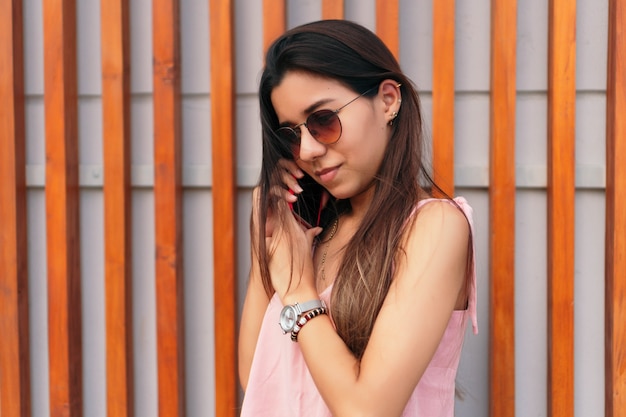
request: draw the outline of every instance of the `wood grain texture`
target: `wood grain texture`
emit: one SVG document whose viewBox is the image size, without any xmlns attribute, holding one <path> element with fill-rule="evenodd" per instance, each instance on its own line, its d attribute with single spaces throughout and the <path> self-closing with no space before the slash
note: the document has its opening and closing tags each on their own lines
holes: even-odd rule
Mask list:
<svg viewBox="0 0 626 417">
<path fill-rule="evenodd" d="M 79 220 L 78 149 L 76 43 L 76 3 L 72 0 L 43 0 L 44 53 L 44 90 L 46 153 L 46 221 L 47 243 L 49 373 L 50 389 L 50 413 L 53 417 L 82 416 L 82 325 L 81 312 Z"/>
<path fill-rule="evenodd" d="M 454 196 L 454 117 L 455 85 L 454 81 L 455 73 L 454 69 L 455 59 L 455 0 L 440 0 L 433 2 L 433 64 L 432 81 L 433 85 L 432 100 L 433 175 L 436 183 L 448 196 Z"/>
<path fill-rule="evenodd" d="M 101 3 L 102 100 L 104 179 L 105 298 L 106 314 L 106 361 L 107 413 L 108 417 L 129 417 L 134 415 L 133 395 L 132 330 L 131 290 L 132 286 L 131 220 L 130 159 L 130 69 L 129 46 L 130 40 L 128 3 L 124 0 L 108 0 Z"/>
<path fill-rule="evenodd" d="M 214 257 L 215 359 L 216 397 L 216 417 L 233 417 L 237 415 L 238 395 L 236 352 L 237 305 L 236 230 L 236 177 L 235 164 L 236 158 L 235 145 L 236 141 L 235 124 L 235 85 L 234 2 L 230 0 L 211 0 L 211 35 L 211 111 L 212 129 L 213 225 Z"/>
<path fill-rule="evenodd" d="M 322 19 L 344 19 L 344 0 L 322 0 Z"/>
<path fill-rule="evenodd" d="M 626 191 L 626 107 L 626 0 L 609 0 L 608 61 L 607 86 L 607 138 L 606 151 L 607 159 L 606 218 L 605 317 L 605 376 L 605 416 L 610 417 L 626 416 L 626 325 L 626 266 Z"/>
<path fill-rule="evenodd" d="M 184 375 L 183 260 L 182 233 L 181 143 L 180 52 L 179 1 L 175 0 L 153 0 L 153 58 L 154 118 L 154 199 L 155 209 L 157 340 L 158 395 L 159 413 L 160 417 L 181 417 L 185 415 Z"/>
<path fill-rule="evenodd" d="M 516 39 L 517 35 L 516 2 L 508 0 L 491 0 L 491 92 L 490 115 L 490 184 L 489 188 L 490 220 L 490 353 L 489 371 L 490 379 L 490 416 L 495 417 L 515 416 L 515 222 L 515 131 L 516 87 Z"/>
<path fill-rule="evenodd" d="M 0 103 L 4 103 L 0 112 L 0 334 L 2 338 L 0 345 L 0 417 L 31 417 L 30 363 L 28 297 L 26 191 L 25 166 L 25 130 L 23 42 L 22 1 L 5 1 L 0 3 Z"/>
<path fill-rule="evenodd" d="M 575 159 L 575 107 L 576 91 L 575 78 L 576 56 L 576 0 L 550 0 L 549 5 L 549 17 L 548 126 L 548 397 L 548 415 L 552 417 L 571 417 L 574 413 L 574 285 Z"/>
<path fill-rule="evenodd" d="M 380 37 L 397 59 L 399 59 L 399 0 L 376 0 L 376 34 Z"/>
<path fill-rule="evenodd" d="M 286 30 L 286 0 L 263 0 L 263 52 L 265 53 L 273 41 Z"/>
</svg>

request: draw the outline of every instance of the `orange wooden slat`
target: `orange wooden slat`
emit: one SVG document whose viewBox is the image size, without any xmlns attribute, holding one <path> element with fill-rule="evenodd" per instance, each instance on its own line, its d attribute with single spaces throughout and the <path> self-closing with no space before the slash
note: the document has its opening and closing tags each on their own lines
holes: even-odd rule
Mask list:
<svg viewBox="0 0 626 417">
<path fill-rule="evenodd" d="M 322 0 L 322 19 L 344 19 L 344 0 Z"/>
<path fill-rule="evenodd" d="M 24 86 L 22 5 L 21 1 L 5 2 L 0 3 L 0 103 L 4 103 L 0 112 L 0 332 L 2 339 L 0 346 L 0 416 L 11 417 L 30 417 L 31 411 L 28 294 L 25 153 Z"/>
<path fill-rule="evenodd" d="M 376 32 L 398 60 L 399 57 L 399 0 L 376 0 Z"/>
<path fill-rule="evenodd" d="M 454 101 L 455 97 L 454 82 L 454 61 L 455 0 L 438 0 L 433 3 L 433 63 L 432 112 L 433 164 L 434 180 L 443 191 L 450 196 L 454 196 Z"/>
<path fill-rule="evenodd" d="M 211 54 L 211 67 L 212 173 L 213 222 L 214 262 L 215 356 L 216 400 L 216 417 L 237 416 L 237 397 L 238 393 L 236 355 L 236 330 L 237 326 L 236 297 L 237 270 L 236 265 L 236 184 L 235 163 L 236 159 L 235 146 L 236 142 L 235 123 L 236 118 L 235 95 L 235 88 L 234 4 L 233 0 L 210 0 Z"/>
<path fill-rule="evenodd" d="M 184 379 L 183 290 L 182 205 L 181 170 L 181 139 L 180 64 L 179 2 L 175 0 L 153 0 L 153 75 L 154 97 L 154 193 L 155 215 L 157 327 L 157 354 L 159 415 L 163 417 L 185 416 Z"/>
<path fill-rule="evenodd" d="M 490 416 L 497 417 L 515 416 L 515 222 L 515 119 L 516 97 L 516 39 L 517 33 L 516 2 L 508 0 L 491 0 L 491 88 L 490 119 L 490 187 L 489 191 L 490 217 L 490 341 Z"/>
<path fill-rule="evenodd" d="M 105 272 L 106 310 L 106 357 L 107 415 L 111 417 L 133 416 L 132 318 L 131 301 L 132 271 L 131 237 L 130 144 L 130 133 L 129 20 L 128 3 L 124 0 L 108 0 L 101 4 L 102 99 L 103 125 L 104 193 Z"/>
<path fill-rule="evenodd" d="M 550 0 L 549 4 L 548 145 L 548 415 L 552 417 L 571 417 L 574 413 L 574 237 L 575 175 L 575 108 L 576 88 L 575 84 L 576 50 L 576 0 Z"/>
<path fill-rule="evenodd" d="M 607 97 L 607 142 L 606 153 L 607 157 L 606 214 L 606 237 L 605 332 L 606 336 L 605 349 L 605 394 L 605 417 L 618 417 L 626 415 L 626 326 L 626 301 L 624 297 L 626 293 L 626 212 L 626 129 L 626 46 L 626 0 L 609 0 L 609 11 Z"/>
<path fill-rule="evenodd" d="M 80 275 L 78 153 L 76 42 L 76 3 L 71 0 L 43 0 L 44 60 L 44 90 L 46 153 L 46 203 L 48 302 L 49 377 L 50 383 L 50 416 L 82 416 L 82 337 Z"/>
<path fill-rule="evenodd" d="M 275 39 L 283 33 L 286 29 L 286 9 L 285 0 L 263 0 L 263 49 L 264 53 Z"/>
</svg>

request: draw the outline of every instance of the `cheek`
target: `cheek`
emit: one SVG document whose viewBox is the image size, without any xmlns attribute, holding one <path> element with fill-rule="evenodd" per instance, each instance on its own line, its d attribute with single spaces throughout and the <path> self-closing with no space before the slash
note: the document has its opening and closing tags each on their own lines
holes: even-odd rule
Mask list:
<svg viewBox="0 0 626 417">
<path fill-rule="evenodd" d="M 360 155 L 365 158 L 371 163 L 380 162 L 386 149 L 389 139 L 389 135 L 385 128 L 380 128 L 376 126 L 371 126 L 367 129 L 363 130 L 357 138 L 353 138 L 355 142 L 353 146 L 353 149 L 355 153 Z"/>
</svg>

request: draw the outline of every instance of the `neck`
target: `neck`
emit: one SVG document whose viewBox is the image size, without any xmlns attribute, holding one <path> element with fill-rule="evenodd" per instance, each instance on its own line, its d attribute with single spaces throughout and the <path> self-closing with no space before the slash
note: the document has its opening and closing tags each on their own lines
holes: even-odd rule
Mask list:
<svg viewBox="0 0 626 417">
<path fill-rule="evenodd" d="M 375 189 L 373 183 L 368 189 L 361 193 L 357 195 L 350 198 L 350 202 L 351 210 L 350 217 L 354 220 L 359 222 L 363 219 L 369 208 L 371 204 L 374 194 Z"/>
</svg>

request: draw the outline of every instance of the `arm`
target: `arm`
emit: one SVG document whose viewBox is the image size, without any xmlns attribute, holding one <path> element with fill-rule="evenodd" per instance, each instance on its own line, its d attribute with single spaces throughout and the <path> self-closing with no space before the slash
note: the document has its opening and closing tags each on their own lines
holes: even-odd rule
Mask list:
<svg viewBox="0 0 626 417">
<path fill-rule="evenodd" d="M 407 234 L 405 247 L 406 255 L 399 258 L 393 281 L 374 326 L 370 340 L 360 363 L 354 357 L 336 333 L 328 317 L 322 315 L 308 323 L 299 334 L 298 341 L 311 374 L 321 394 L 334 416 L 399 416 L 437 349 L 465 280 L 469 227 L 463 214 L 456 208 L 446 203 L 429 203 L 423 208 Z M 315 298 L 315 291 L 306 286 L 301 286 L 283 297 L 284 304 Z"/>
<path fill-rule="evenodd" d="M 240 382 L 244 392 L 246 389 L 253 357 L 263 318 L 269 302 L 269 299 L 263 287 L 260 274 L 258 258 L 254 250 L 252 250 L 251 258 L 251 267 L 247 291 L 243 306 L 242 315 L 240 325 L 238 347 L 238 365 Z M 253 191 L 253 211 L 251 223 L 251 233 L 257 233 L 258 209 L 258 190 Z M 254 237 L 251 242 L 255 241 Z"/>
</svg>

